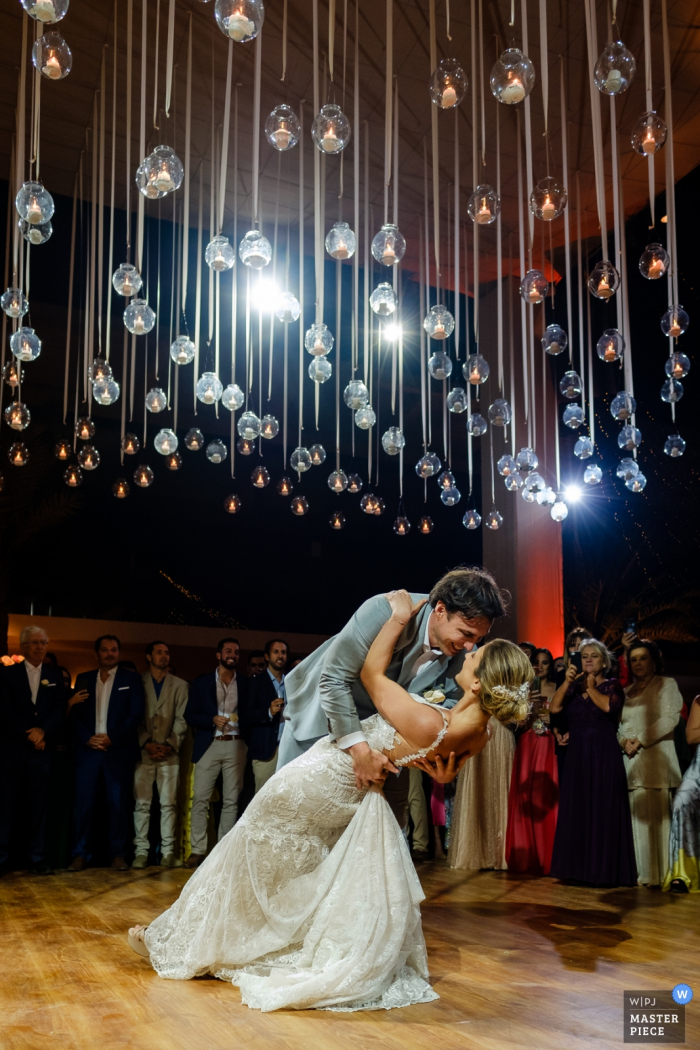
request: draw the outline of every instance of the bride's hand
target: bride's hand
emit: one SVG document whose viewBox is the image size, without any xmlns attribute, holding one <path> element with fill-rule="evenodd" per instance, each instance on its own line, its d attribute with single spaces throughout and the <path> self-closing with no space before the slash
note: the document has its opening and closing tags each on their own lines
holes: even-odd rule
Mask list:
<svg viewBox="0 0 700 1050">
<path fill-rule="evenodd" d="M 428 599 L 424 598 L 414 605 L 410 594 L 404 589 L 389 592 L 385 595 L 390 605 L 392 612 L 392 617 L 400 623 L 404 625 L 408 623 L 420 610 L 426 603 Z"/>
</svg>

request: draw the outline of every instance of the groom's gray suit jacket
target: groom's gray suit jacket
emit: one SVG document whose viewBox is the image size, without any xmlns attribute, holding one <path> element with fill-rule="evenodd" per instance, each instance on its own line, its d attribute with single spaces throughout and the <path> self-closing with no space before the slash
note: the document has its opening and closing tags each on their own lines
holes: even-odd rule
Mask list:
<svg viewBox="0 0 700 1050">
<path fill-rule="evenodd" d="M 327 641 L 305 659 L 285 677 L 287 704 L 285 716 L 290 722 L 293 735 L 297 741 L 304 742 L 317 739 L 329 733 L 333 740 L 361 730 L 360 721 L 377 711 L 359 677 L 369 647 L 392 612 L 385 595 L 377 595 L 364 602 L 340 633 Z M 404 629 L 396 644 L 391 662 L 386 672 L 388 677 L 408 689 L 413 679 L 413 668 L 422 651 L 427 620 L 433 610 L 427 603 Z M 431 673 L 426 670 L 420 675 L 421 692 L 439 681 L 448 700 L 445 706 L 451 706 L 462 692 L 453 680 L 463 665 L 464 652 L 448 661 L 436 660 Z M 411 594 L 414 603 L 428 595 Z"/>
</svg>

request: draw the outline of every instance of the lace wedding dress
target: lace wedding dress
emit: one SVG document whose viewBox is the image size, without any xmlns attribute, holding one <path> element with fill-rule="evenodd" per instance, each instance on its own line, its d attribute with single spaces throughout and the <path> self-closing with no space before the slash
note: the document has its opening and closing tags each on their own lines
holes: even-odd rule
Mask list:
<svg viewBox="0 0 700 1050">
<path fill-rule="evenodd" d="M 208 973 L 239 986 L 243 1003 L 265 1012 L 285 1008 L 347 1010 L 386 1009 L 439 999 L 428 983 L 427 954 L 421 926 L 419 905 L 424 896 L 402 833 L 382 793 L 356 790 L 351 757 L 326 737 L 268 781 L 233 828 L 193 874 L 175 904 L 151 923 L 144 938 L 154 970 L 163 978 L 187 979 Z M 394 747 L 395 731 L 378 713 L 361 722 L 370 747 L 383 751 Z M 420 757 L 437 746 L 447 729 L 444 713 L 445 724 L 437 740 Z"/>
</svg>

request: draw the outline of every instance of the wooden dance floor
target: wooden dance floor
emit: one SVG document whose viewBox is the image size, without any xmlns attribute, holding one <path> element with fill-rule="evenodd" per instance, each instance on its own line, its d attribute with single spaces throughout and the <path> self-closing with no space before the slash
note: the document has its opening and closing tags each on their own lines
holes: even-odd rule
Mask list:
<svg viewBox="0 0 700 1050">
<path fill-rule="evenodd" d="M 175 898 L 187 873 L 155 869 L 123 874 L 97 868 L 80 874 L 37 877 L 14 873 L 0 882 L 2 914 L 2 977 L 0 981 L 0 1047 L 4 1050 L 167 1050 L 235 1050 L 346 1050 L 473 1050 L 593 1050 L 622 1047 L 622 990 L 668 990 L 681 981 L 693 986 L 696 998 L 686 1011 L 686 1047 L 700 1046 L 700 895 L 676 897 L 645 889 L 599 890 L 563 886 L 547 879 L 510 878 L 506 873 L 455 873 L 437 862 L 419 868 L 426 895 L 423 914 L 432 978 L 441 1000 L 401 1010 L 369 1013 L 287 1012 L 262 1015 L 241 1005 L 237 988 L 210 978 L 184 982 L 163 981 L 125 944 L 127 926 L 149 921 Z"/>
</svg>

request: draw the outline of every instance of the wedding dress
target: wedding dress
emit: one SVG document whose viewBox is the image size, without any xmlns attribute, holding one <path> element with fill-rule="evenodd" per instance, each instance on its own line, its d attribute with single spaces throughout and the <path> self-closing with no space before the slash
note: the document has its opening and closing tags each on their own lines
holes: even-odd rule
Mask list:
<svg viewBox="0 0 700 1050">
<path fill-rule="evenodd" d="M 239 821 L 189 879 L 176 903 L 148 926 L 144 939 L 154 969 L 162 978 L 187 979 L 208 973 L 239 986 L 243 1003 L 265 1012 L 284 1008 L 345 1010 L 388 1009 L 439 999 L 430 986 L 419 905 L 424 896 L 403 835 L 381 791 L 357 791 L 350 756 L 325 737 L 304 754 L 279 771 L 254 798 Z M 368 742 L 375 750 L 389 750 L 395 745 L 395 730 L 377 713 L 361 723 Z M 448 727 L 443 711 L 444 726 L 433 745 L 395 763 L 399 765 L 428 753 L 440 743 Z"/>
</svg>

